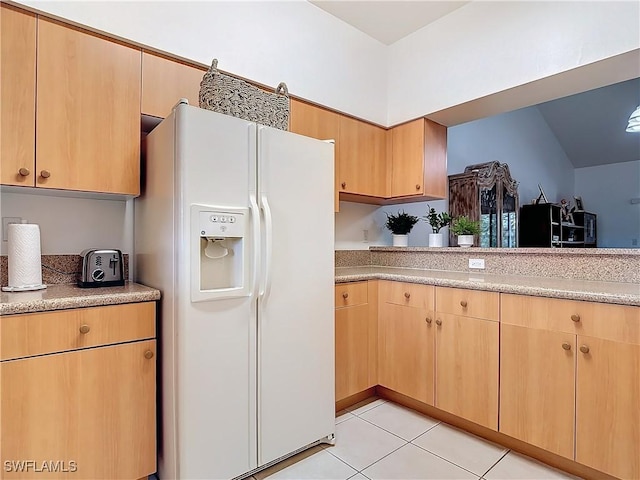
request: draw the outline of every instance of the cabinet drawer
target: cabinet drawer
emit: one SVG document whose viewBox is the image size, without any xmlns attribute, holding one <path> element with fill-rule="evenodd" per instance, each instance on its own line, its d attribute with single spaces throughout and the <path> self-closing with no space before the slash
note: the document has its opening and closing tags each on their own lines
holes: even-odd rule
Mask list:
<svg viewBox="0 0 640 480">
<path fill-rule="evenodd" d="M 430 285 L 426 285 L 391 281 L 381 281 L 379 285 L 379 299 L 381 303 L 389 303 L 425 309 L 430 310 L 434 310 L 434 287 Z"/>
<path fill-rule="evenodd" d="M 437 312 L 477 318 L 495 321 L 499 321 L 499 315 L 500 311 L 499 307 L 500 301 L 499 293 L 465 289 L 436 287 L 436 308 Z"/>
<path fill-rule="evenodd" d="M 640 307 L 605 304 L 601 303 L 507 294 L 502 294 L 501 303 L 501 321 L 507 324 L 590 336 L 610 340 L 635 344 L 640 344 Z"/>
<path fill-rule="evenodd" d="M 335 307 L 337 308 L 369 303 L 368 302 L 368 290 L 367 282 L 354 282 L 335 285 Z"/>
<path fill-rule="evenodd" d="M 110 306 L 94 307 L 19 315 L 3 316 L 0 320 L 0 360 L 5 360 L 111 344 L 155 337 L 155 302 L 145 302 Z"/>
</svg>

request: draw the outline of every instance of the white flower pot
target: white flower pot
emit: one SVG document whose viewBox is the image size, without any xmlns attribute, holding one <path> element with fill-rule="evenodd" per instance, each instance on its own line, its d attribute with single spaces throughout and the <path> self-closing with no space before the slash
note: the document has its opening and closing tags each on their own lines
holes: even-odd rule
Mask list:
<svg viewBox="0 0 640 480">
<path fill-rule="evenodd" d="M 408 246 L 408 235 L 402 235 L 392 234 L 393 242 L 393 246 L 404 246 L 404 247 Z"/>
<path fill-rule="evenodd" d="M 457 238 L 458 245 L 461 247 L 470 247 L 473 245 L 474 241 L 474 235 L 458 235 Z"/>
<path fill-rule="evenodd" d="M 430 235 L 429 233 L 428 246 L 431 247 L 443 247 L 443 241 L 444 237 L 442 233 L 431 233 Z"/>
</svg>

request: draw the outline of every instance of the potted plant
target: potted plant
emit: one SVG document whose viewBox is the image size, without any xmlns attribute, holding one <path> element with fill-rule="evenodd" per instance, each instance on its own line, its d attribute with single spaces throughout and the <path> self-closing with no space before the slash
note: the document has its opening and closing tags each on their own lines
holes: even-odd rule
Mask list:
<svg viewBox="0 0 640 480">
<path fill-rule="evenodd" d="M 421 218 L 430 224 L 433 233 L 429 234 L 429 240 L 428 247 L 443 247 L 443 234 L 439 231 L 444 227 L 450 225 L 452 219 L 447 212 L 442 212 L 437 214 L 434 208 L 431 208 L 427 203 L 428 215 Z"/>
<path fill-rule="evenodd" d="M 461 216 L 452 221 L 451 232 L 457 236 L 458 245 L 461 247 L 469 247 L 473 245 L 474 241 L 474 236 L 480 234 L 480 228 L 479 221 L 472 221 L 466 216 Z"/>
<path fill-rule="evenodd" d="M 387 221 L 384 226 L 392 232 L 393 242 L 393 246 L 408 246 L 408 234 L 419 220 L 417 216 L 410 215 L 402 211 L 396 215 L 387 213 Z"/>
</svg>

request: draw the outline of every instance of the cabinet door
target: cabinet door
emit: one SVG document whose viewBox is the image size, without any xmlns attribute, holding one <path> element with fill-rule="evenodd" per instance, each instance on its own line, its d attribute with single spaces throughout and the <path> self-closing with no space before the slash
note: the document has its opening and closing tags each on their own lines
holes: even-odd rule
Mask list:
<svg viewBox="0 0 640 480">
<path fill-rule="evenodd" d="M 2 74 L 0 85 L 0 184 L 11 185 L 34 186 L 35 150 L 36 37 L 36 18 L 33 14 L 16 10 L 2 3 L 0 7 L 0 70 Z"/>
<path fill-rule="evenodd" d="M 408 307 L 386 303 L 381 303 L 379 309 L 378 338 L 378 384 L 430 405 L 434 404 L 434 332 L 433 313 L 425 309 Z"/>
<path fill-rule="evenodd" d="M 577 358 L 576 427 L 576 461 L 619 478 L 640 479 L 640 345 L 617 342 L 579 335 Z"/>
<path fill-rule="evenodd" d="M 387 135 L 385 129 L 345 116 L 340 116 L 340 167 L 339 186 L 341 192 L 377 197 L 388 197 L 387 187 L 388 171 L 387 152 Z"/>
<path fill-rule="evenodd" d="M 391 197 L 417 196 L 432 199 L 442 199 L 446 198 L 447 172 L 446 147 L 447 141 L 447 131 L 445 127 L 425 119 L 422 118 L 400 125 L 391 129 L 392 146 L 391 187 Z"/>
<path fill-rule="evenodd" d="M 140 188 L 140 117 L 141 51 L 40 18 L 38 22 L 36 158 L 38 175 L 35 186 L 50 188 L 138 195 Z"/>
<path fill-rule="evenodd" d="M 137 479 L 156 471 L 155 356 L 155 341 L 151 340 L 5 362 L 1 364 L 2 463 L 5 478 L 68 478 L 70 474 L 59 471 L 55 473 L 39 473 L 32 470 L 28 474 L 6 471 L 6 461 L 33 459 L 40 463 L 44 460 L 65 462 L 58 467 L 73 468 L 68 462 L 74 461 L 77 469 L 73 476 L 80 478 L 120 478 Z"/>
<path fill-rule="evenodd" d="M 339 191 L 338 182 L 339 178 L 341 153 L 340 130 L 340 115 L 325 109 L 292 99 L 290 103 L 290 131 L 299 134 L 322 140 L 335 140 L 335 212 L 339 211 Z"/>
<path fill-rule="evenodd" d="M 497 431 L 498 425 L 498 390 L 499 326 L 498 322 L 483 320 L 467 317 L 437 313 L 436 318 L 437 327 L 436 338 L 436 407 Z"/>
<path fill-rule="evenodd" d="M 357 306 L 336 309 L 335 319 L 336 379 L 335 377 L 336 402 L 352 395 L 370 388 L 369 379 L 369 304 L 362 304 Z"/>
<path fill-rule="evenodd" d="M 142 106 L 141 110 L 143 114 L 164 118 L 169 114 L 180 98 L 187 98 L 190 105 L 198 106 L 200 86 L 205 70 L 186 65 L 145 52 L 142 53 Z"/>
<path fill-rule="evenodd" d="M 565 457 L 573 459 L 574 451 L 575 385 L 575 335 L 501 324 L 500 390 L 500 432 Z"/>
</svg>

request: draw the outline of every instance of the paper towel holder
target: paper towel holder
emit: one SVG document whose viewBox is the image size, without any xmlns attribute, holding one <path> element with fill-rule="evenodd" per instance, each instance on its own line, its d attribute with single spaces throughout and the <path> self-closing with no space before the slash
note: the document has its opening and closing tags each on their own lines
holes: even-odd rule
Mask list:
<svg viewBox="0 0 640 480">
<path fill-rule="evenodd" d="M 42 283 L 41 263 L 40 236 L 39 226 L 36 224 L 28 224 L 26 220 L 22 220 L 20 224 L 8 224 L 8 240 L 10 245 L 10 249 L 8 257 L 8 279 L 10 285 L 2 287 L 2 291 L 9 292 L 18 292 L 42 290 L 48 287 Z M 11 243 L 18 241 L 20 234 L 16 229 L 27 226 L 30 227 L 35 227 L 35 236 L 32 232 L 32 236 L 26 243 L 26 245 L 20 245 L 24 251 L 19 250 L 12 252 Z M 25 254 L 24 248 L 34 248 L 28 254 L 37 258 L 37 266 L 31 265 L 37 270 L 28 272 L 25 279 L 24 270 L 25 272 L 24 258 L 19 258 Z M 12 275 L 13 268 L 18 268 L 19 275 L 17 279 Z"/>
</svg>

